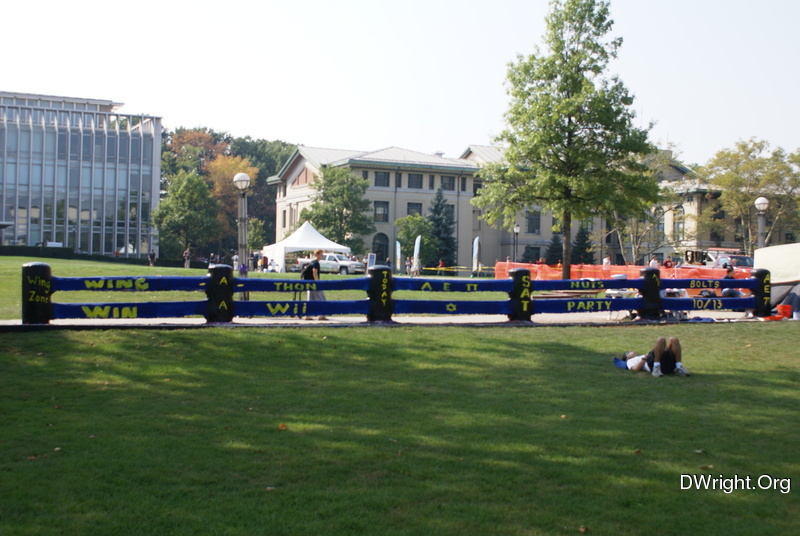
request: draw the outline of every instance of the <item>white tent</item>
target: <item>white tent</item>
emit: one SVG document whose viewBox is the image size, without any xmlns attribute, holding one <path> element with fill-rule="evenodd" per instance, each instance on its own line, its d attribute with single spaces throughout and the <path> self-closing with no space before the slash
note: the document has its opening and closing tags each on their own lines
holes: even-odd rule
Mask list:
<svg viewBox="0 0 800 536">
<path fill-rule="evenodd" d="M 306 221 L 300 228 L 291 235 L 283 240 L 271 245 L 264 246 L 262 253 L 271 261 L 275 261 L 278 265 L 280 272 L 285 272 L 285 256 L 287 252 L 306 251 L 312 251 L 317 249 L 321 249 L 325 251 L 349 253 L 351 248 L 340 245 L 326 238 L 313 227 L 310 222 Z"/>
<path fill-rule="evenodd" d="M 771 279 L 771 305 L 786 304 L 792 305 L 794 311 L 800 310 L 800 244 L 795 243 L 756 249 L 754 255 L 754 267 L 769 270 Z"/>
</svg>

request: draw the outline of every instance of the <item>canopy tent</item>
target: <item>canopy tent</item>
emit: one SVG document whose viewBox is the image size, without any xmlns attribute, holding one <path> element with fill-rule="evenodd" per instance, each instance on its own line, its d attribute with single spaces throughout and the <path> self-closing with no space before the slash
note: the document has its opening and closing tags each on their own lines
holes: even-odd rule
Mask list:
<svg viewBox="0 0 800 536">
<path fill-rule="evenodd" d="M 326 238 L 313 227 L 310 222 L 306 221 L 293 234 L 281 241 L 271 245 L 264 246 L 262 252 L 270 261 L 274 260 L 278 265 L 280 272 L 285 272 L 285 257 L 286 253 L 299 251 L 312 251 L 317 249 L 321 249 L 325 251 L 349 253 L 351 248 L 336 243 Z"/>
</svg>

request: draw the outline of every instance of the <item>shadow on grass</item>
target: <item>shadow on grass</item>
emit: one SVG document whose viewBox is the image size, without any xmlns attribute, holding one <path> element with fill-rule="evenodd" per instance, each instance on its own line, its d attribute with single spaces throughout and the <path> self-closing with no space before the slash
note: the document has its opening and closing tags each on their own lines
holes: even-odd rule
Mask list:
<svg viewBox="0 0 800 536">
<path fill-rule="evenodd" d="M 531 534 L 574 533 L 581 525 L 606 533 L 712 534 L 783 533 L 797 520 L 797 506 L 776 490 L 741 493 L 681 490 L 681 474 L 797 476 L 797 369 L 785 363 L 756 370 L 723 360 L 713 352 L 697 358 L 699 372 L 689 378 L 655 378 L 614 369 L 609 362 L 619 338 L 653 338 L 652 330 L 624 330 L 621 335 L 566 328 L 525 330 L 392 328 L 367 330 L 321 329 L 251 330 L 60 332 L 8 336 L 9 358 L 2 360 L 4 423 L 3 495 L 16 497 L 0 509 L 11 528 L 60 527 L 71 533 L 102 531 L 186 534 L 211 532 L 297 534 Z M 682 512 L 664 525 L 664 513 Z M 686 331 L 690 346 L 699 335 Z"/>
</svg>

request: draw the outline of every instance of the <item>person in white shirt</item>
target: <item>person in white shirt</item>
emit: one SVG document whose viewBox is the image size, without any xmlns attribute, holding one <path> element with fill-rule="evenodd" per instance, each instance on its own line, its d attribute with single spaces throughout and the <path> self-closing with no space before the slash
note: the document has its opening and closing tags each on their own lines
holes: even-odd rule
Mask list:
<svg viewBox="0 0 800 536">
<path fill-rule="evenodd" d="M 659 337 L 656 341 L 654 347 L 646 354 L 638 354 L 634 351 L 629 351 L 623 354 L 620 360 L 625 362 L 629 370 L 651 372 L 653 376 L 660 377 L 666 374 L 675 374 L 681 376 L 688 376 L 689 372 L 684 366 L 682 362 L 682 351 L 680 343 L 677 337 L 670 337 L 668 340 L 663 337 Z"/>
</svg>

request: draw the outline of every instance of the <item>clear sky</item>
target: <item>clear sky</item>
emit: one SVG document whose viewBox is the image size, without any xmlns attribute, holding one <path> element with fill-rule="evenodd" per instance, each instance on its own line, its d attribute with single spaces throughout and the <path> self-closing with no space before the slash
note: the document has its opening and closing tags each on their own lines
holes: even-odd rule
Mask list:
<svg viewBox="0 0 800 536">
<path fill-rule="evenodd" d="M 110 100 L 125 103 L 124 111 L 162 116 L 165 128 L 204 126 L 231 134 L 329 148 L 372 150 L 395 146 L 457 158 L 469 144 L 489 144 L 504 127 L 503 115 L 508 103 L 504 82 L 508 63 L 542 45 L 547 0 L 227 0 L 140 0 L 136 2 L 35 0 L 5 3 L 2 9 L 0 90 Z M 780 0 L 610 0 L 614 27 L 610 36 L 624 38 L 619 60 L 610 67 L 636 97 L 634 107 L 642 126 L 655 121 L 650 139 L 660 145 L 673 144 L 685 162 L 703 164 L 721 149 L 732 148 L 738 139 L 759 138 L 790 151 L 800 150 L 798 75 L 800 3 Z"/>
</svg>

